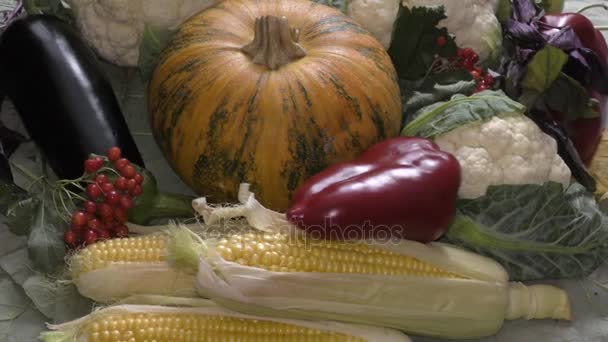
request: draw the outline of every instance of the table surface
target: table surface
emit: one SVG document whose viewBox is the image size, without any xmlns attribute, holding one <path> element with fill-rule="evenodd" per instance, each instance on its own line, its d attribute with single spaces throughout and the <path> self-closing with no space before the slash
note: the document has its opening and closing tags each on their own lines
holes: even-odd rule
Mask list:
<svg viewBox="0 0 608 342">
<path fill-rule="evenodd" d="M 476 340 L 485 342 L 502 341 L 530 341 L 534 339 L 544 341 L 553 341 L 592 342 L 608 341 L 608 290 L 599 284 L 608 281 L 608 264 L 586 280 L 549 282 L 567 290 L 571 298 L 574 320 L 570 323 L 550 321 L 526 321 L 522 320 L 506 322 L 504 327 L 498 335 L 488 338 Z M 186 193 L 192 193 L 168 166 L 161 154 L 150 133 L 145 106 L 144 86 L 140 81 L 136 71 L 116 68 L 108 65 L 103 65 L 122 104 L 122 108 L 132 132 L 149 169 L 157 175 L 162 189 Z M 0 341 L 14 342 L 34 341 L 39 332 L 44 329 L 45 317 L 36 311 L 27 308 L 27 304 L 23 299 L 23 292 L 14 284 L 24 279 L 18 275 L 27 270 L 11 268 L 0 258 L 0 293 L 14 293 L 14 305 L 25 308 L 18 318 L 10 322 L 1 320 L 5 309 L 0 305 Z M 0 257 L 26 258 L 23 240 L 10 235 L 5 229 L 0 229 Z M 24 130 L 10 103 L 5 103 L 0 112 L 0 118 L 8 127 Z M 31 145 L 23 145 L 18 151 L 15 157 L 22 164 L 33 166 L 37 160 L 35 147 Z M 598 25 L 608 25 L 608 13 L 600 10 L 586 13 Z M 597 0 L 568 0 L 565 8 L 571 11 L 593 3 L 602 2 Z M 414 341 L 435 341 L 434 339 L 414 338 Z M 608 4 L 608 0 L 603 1 Z"/>
</svg>

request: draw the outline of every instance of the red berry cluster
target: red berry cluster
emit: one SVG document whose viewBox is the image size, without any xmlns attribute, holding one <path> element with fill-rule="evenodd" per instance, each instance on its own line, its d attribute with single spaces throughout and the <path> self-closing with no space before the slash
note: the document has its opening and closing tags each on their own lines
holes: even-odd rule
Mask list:
<svg viewBox="0 0 608 342">
<path fill-rule="evenodd" d="M 81 244 L 89 245 L 98 241 L 116 237 L 123 237 L 128 235 L 128 229 L 125 224 L 128 216 L 127 211 L 133 207 L 133 199 L 143 193 L 142 185 L 144 178 L 126 158 L 121 158 L 121 150 L 117 147 L 113 147 L 108 150 L 105 159 L 99 156 L 91 157 L 84 162 L 85 173 L 88 184 L 86 188 L 86 200 L 80 209 L 72 214 L 70 229 L 64 233 L 64 241 L 69 247 L 73 248 Z"/>
<path fill-rule="evenodd" d="M 469 72 L 473 78 L 477 81 L 477 86 L 475 90 L 475 93 L 491 88 L 494 84 L 494 80 L 493 76 L 488 73 L 484 73 L 482 69 L 476 65 L 479 60 L 479 56 L 470 48 L 459 49 L 457 51 L 457 57 L 458 65 Z"/>
</svg>

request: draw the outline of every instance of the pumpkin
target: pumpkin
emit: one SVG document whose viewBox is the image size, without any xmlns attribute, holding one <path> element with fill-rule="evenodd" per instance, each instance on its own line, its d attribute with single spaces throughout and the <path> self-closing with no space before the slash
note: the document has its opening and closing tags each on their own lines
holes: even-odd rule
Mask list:
<svg viewBox="0 0 608 342">
<path fill-rule="evenodd" d="M 262 204 L 275 210 L 285 210 L 288 206 L 292 192 L 307 178 L 334 163 L 352 159 L 379 140 L 398 136 L 401 120 L 401 102 L 396 73 L 383 46 L 358 24 L 335 9 L 305 0 L 226 0 L 213 7 L 198 13 L 182 24 L 160 54 L 148 91 L 148 104 L 154 136 L 169 163 L 180 177 L 197 193 L 214 202 L 234 201 L 240 183 L 248 182 Z"/>
</svg>

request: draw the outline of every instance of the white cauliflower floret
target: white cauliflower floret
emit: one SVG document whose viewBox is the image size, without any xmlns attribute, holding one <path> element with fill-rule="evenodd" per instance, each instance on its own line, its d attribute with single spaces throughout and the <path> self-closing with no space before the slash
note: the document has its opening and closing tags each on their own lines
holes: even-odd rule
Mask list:
<svg viewBox="0 0 608 342">
<path fill-rule="evenodd" d="M 140 43 L 146 24 L 159 28 L 173 29 L 194 14 L 215 4 L 219 0 L 175 0 L 171 1 L 163 0 L 66 0 L 73 11 L 80 29 L 83 35 L 101 57 L 113 63 L 123 66 L 135 66 L 138 60 Z"/>
<path fill-rule="evenodd" d="M 454 155 L 460 162 L 462 173 L 462 180 L 459 192 L 459 198 L 476 198 L 484 195 L 490 185 L 513 184 L 540 184 L 550 181 L 561 183 L 566 187 L 571 183 L 571 171 L 557 153 L 557 144 L 555 140 L 543 132 L 531 119 L 523 116 L 496 116 L 482 124 L 470 124 L 455 129 L 435 139 L 441 149 Z"/>
<path fill-rule="evenodd" d="M 495 14 L 496 9 L 498 5 L 499 0 L 402 0 L 403 6 L 409 8 L 427 6 L 425 7 L 444 6 L 447 18 L 439 22 L 438 27 L 446 27 L 449 33 L 453 34 L 457 45 L 462 48 L 472 48 L 478 55 L 481 61 L 497 59 L 501 52 L 502 42 L 502 35 L 501 26 Z"/>
<path fill-rule="evenodd" d="M 352 18 L 363 26 L 386 48 L 390 46 L 392 34 L 393 26 L 398 14 L 400 4 L 398 0 L 350 0 L 347 9 L 347 15 Z"/>
</svg>

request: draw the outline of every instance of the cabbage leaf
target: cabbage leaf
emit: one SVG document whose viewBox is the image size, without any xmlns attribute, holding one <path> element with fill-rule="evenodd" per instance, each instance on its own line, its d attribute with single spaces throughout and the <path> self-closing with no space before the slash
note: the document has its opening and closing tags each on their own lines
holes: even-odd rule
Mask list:
<svg viewBox="0 0 608 342">
<path fill-rule="evenodd" d="M 444 239 L 449 242 L 490 257 L 501 263 L 509 271 L 510 279 L 520 281 L 544 279 L 579 278 L 588 276 L 602 264 L 608 253 L 608 219 L 600 210 L 592 195 L 582 185 L 575 183 L 564 191 L 563 186 L 558 183 L 548 182 L 541 185 L 532 184 L 491 186 L 486 195 L 476 199 L 466 200 L 459 200 L 457 216 Z"/>
</svg>

